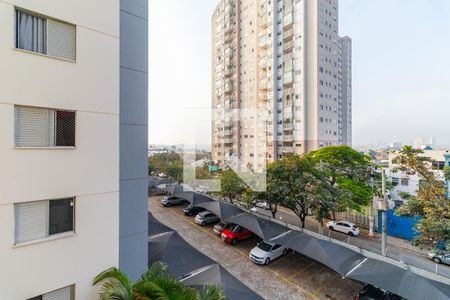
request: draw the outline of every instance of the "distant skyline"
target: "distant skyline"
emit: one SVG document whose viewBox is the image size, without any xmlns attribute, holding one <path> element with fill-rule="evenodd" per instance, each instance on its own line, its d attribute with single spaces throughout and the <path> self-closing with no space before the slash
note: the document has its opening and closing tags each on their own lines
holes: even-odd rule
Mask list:
<svg viewBox="0 0 450 300">
<path fill-rule="evenodd" d="M 417 136 L 435 137 L 438 145 L 450 143 L 450 131 L 448 118 L 450 105 L 450 55 L 450 0 L 425 1 L 421 0 L 340 0 L 339 27 L 340 35 L 349 35 L 353 40 L 353 134 L 354 146 L 384 143 L 395 141 L 411 144 Z M 218 1 L 193 0 L 189 1 L 167 0 L 149 2 L 149 143 L 154 144 L 190 144 L 197 143 L 205 145 L 210 144 L 211 68 L 211 15 Z"/>
</svg>

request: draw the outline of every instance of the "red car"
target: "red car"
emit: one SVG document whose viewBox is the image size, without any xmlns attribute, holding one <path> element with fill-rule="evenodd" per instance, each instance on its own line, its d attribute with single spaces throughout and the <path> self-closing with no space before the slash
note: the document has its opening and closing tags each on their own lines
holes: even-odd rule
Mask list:
<svg viewBox="0 0 450 300">
<path fill-rule="evenodd" d="M 224 229 L 221 235 L 221 239 L 230 244 L 235 245 L 240 241 L 248 238 L 252 236 L 254 234 L 253 233 L 245 228 L 238 225 L 234 225 L 230 228 L 226 229 Z"/>
</svg>

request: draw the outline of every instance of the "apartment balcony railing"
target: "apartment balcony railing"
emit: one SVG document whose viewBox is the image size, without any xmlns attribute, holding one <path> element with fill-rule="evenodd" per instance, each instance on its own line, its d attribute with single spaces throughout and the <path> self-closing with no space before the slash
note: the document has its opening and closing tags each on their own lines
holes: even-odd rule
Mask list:
<svg viewBox="0 0 450 300">
<path fill-rule="evenodd" d="M 294 151 L 294 147 L 282 147 L 282 152 L 285 153 L 293 153 Z"/>
<path fill-rule="evenodd" d="M 288 135 L 283 135 L 283 141 L 286 142 L 292 142 L 294 140 L 294 136 L 291 134 L 286 134 Z"/>
<path fill-rule="evenodd" d="M 261 49 L 265 49 L 269 48 L 270 40 L 266 37 L 268 36 L 265 36 L 261 38 L 258 45 Z"/>
<path fill-rule="evenodd" d="M 233 85 L 232 81 L 227 81 L 224 86 L 224 93 L 229 94 L 231 94 L 233 91 Z"/>
<path fill-rule="evenodd" d="M 292 119 L 293 113 L 292 115 L 292 110 L 285 110 L 284 109 L 283 114 L 284 119 Z"/>
<path fill-rule="evenodd" d="M 232 67 L 226 67 L 224 71 L 224 75 L 227 77 L 231 76 L 232 74 L 233 76 L 233 71 Z"/>
<path fill-rule="evenodd" d="M 285 14 L 283 18 L 283 26 L 285 29 L 289 29 L 292 28 L 293 24 L 293 14 L 291 13 L 287 14 Z"/>
<path fill-rule="evenodd" d="M 283 125 L 283 129 L 286 130 L 293 130 L 293 124 L 291 123 L 284 123 Z"/>
<path fill-rule="evenodd" d="M 286 43 L 284 43 L 283 48 L 283 52 L 287 54 L 287 53 L 292 52 L 292 51 L 294 47 L 294 41 L 290 41 Z"/>
<path fill-rule="evenodd" d="M 268 66 L 268 61 L 267 57 L 265 57 L 261 59 L 259 65 L 262 69 L 266 69 Z"/>
<path fill-rule="evenodd" d="M 261 80 L 263 81 L 260 81 L 259 86 L 260 89 L 264 90 L 268 90 L 270 85 L 269 86 L 269 81 L 265 80 Z"/>
<path fill-rule="evenodd" d="M 287 42 L 293 39 L 294 34 L 294 30 L 292 28 L 288 30 L 283 32 L 283 41 L 286 42 Z"/>
</svg>

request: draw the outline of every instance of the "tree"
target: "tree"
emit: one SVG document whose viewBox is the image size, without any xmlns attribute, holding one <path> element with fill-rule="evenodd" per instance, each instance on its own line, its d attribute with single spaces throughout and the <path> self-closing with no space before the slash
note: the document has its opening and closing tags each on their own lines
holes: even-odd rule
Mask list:
<svg viewBox="0 0 450 300">
<path fill-rule="evenodd" d="M 317 164 L 319 164 L 325 180 L 331 187 L 332 204 L 330 208 L 333 219 L 335 219 L 335 213 L 349 207 L 356 210 L 360 210 L 362 206 L 367 205 L 372 197 L 372 191 L 369 182 L 371 170 L 371 162 L 369 157 L 355 150 L 348 146 L 329 146 L 310 153 L 307 156 Z"/>
<path fill-rule="evenodd" d="M 183 163 L 182 159 L 180 155 L 174 152 L 168 153 L 159 153 L 149 157 L 148 161 L 148 165 L 149 175 L 154 172 L 155 173 L 163 173 L 177 181 L 182 182 L 183 176 Z"/>
<path fill-rule="evenodd" d="M 99 300 L 176 300 L 180 299 L 187 300 L 221 300 L 225 299 L 220 288 L 213 285 L 206 285 L 201 294 L 197 290 L 185 286 L 179 282 L 167 272 L 167 268 L 165 264 L 161 263 L 154 263 L 148 271 L 142 275 L 138 281 L 132 282 L 128 279 L 126 275 L 116 268 L 110 268 L 102 272 L 95 277 L 93 281 L 93 285 L 102 284 Z"/>
<path fill-rule="evenodd" d="M 248 186 L 244 182 L 232 169 L 227 169 L 221 173 L 221 188 L 220 195 L 229 199 L 232 204 L 234 199 L 239 195 L 243 194 L 247 190 Z"/>
<path fill-rule="evenodd" d="M 437 179 L 431 168 L 432 160 L 428 157 L 424 156 L 422 150 L 415 149 L 406 145 L 392 162 L 398 166 L 393 171 L 401 171 L 408 175 L 412 175 L 417 174 L 421 181 L 416 195 L 407 195 L 408 201 L 396 210 L 396 214 L 401 216 L 420 217 L 419 222 L 415 225 L 415 229 L 419 234 L 415 239 L 415 243 L 424 248 L 434 248 L 443 243 L 448 243 L 450 240 L 450 201 L 445 198 L 445 189 L 444 182 Z"/>
</svg>

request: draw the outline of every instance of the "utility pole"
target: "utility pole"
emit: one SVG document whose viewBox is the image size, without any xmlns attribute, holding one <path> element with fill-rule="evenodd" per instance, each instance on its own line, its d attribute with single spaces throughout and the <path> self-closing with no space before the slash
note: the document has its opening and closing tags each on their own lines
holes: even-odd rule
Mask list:
<svg viewBox="0 0 450 300">
<path fill-rule="evenodd" d="M 373 169 L 372 167 L 370 177 L 370 181 L 372 193 L 372 197 L 370 205 L 369 227 L 369 237 L 373 237 L 374 233 L 374 216 L 373 212 L 374 208 L 373 206 L 374 196 L 374 176 Z"/>
<path fill-rule="evenodd" d="M 383 197 L 382 216 L 382 240 L 381 251 L 383 256 L 386 256 L 387 234 L 387 215 L 386 217 L 387 211 L 386 213 L 387 208 L 387 204 L 386 183 L 385 172 L 384 168 L 380 171 L 382 171 L 382 193 Z"/>
</svg>

